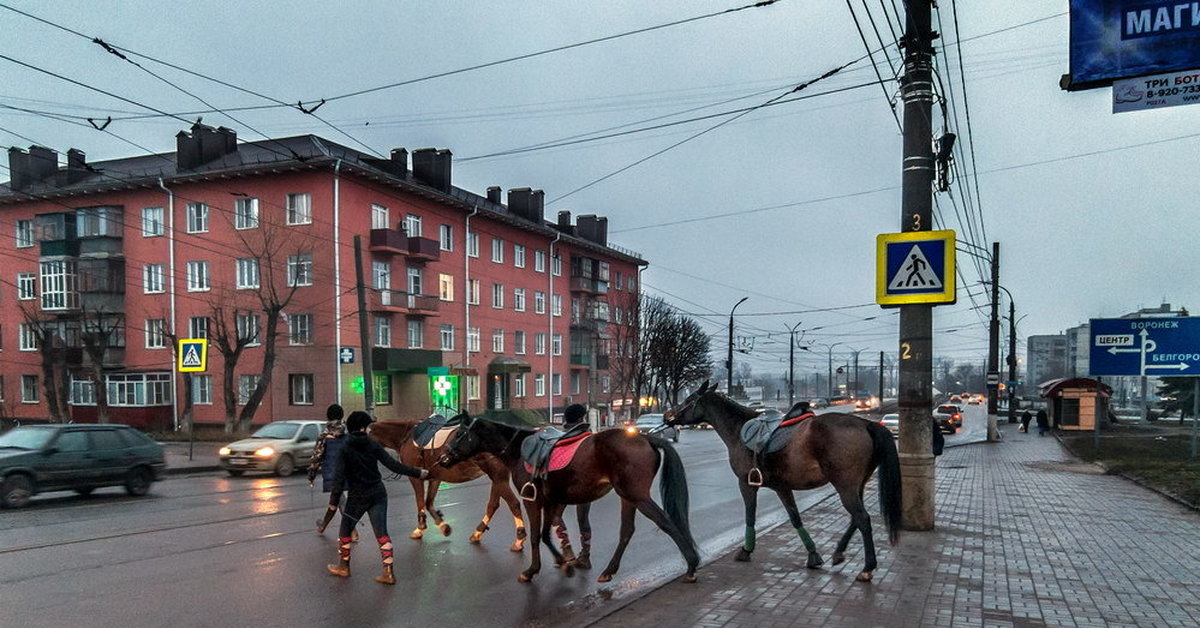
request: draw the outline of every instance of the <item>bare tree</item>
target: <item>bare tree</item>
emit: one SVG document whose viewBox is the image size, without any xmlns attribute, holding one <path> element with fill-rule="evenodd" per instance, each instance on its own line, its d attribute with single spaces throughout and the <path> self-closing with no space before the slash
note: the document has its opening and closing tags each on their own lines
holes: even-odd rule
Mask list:
<svg viewBox="0 0 1200 628">
<path fill-rule="evenodd" d="M 105 374 L 105 365 L 110 356 L 110 351 L 124 346 L 124 333 L 125 319 L 123 314 L 115 313 L 107 313 L 101 310 L 91 311 L 84 309 L 80 320 L 81 328 L 80 337 L 83 349 L 89 360 L 88 374 L 93 386 L 97 411 L 97 422 L 104 424 L 109 422 L 108 412 L 109 407 Z"/>
<path fill-rule="evenodd" d="M 233 308 L 215 302 L 211 304 L 210 317 L 209 338 L 212 345 L 223 358 L 222 378 L 223 398 L 225 414 L 224 429 L 226 433 L 232 432 L 237 424 L 237 404 L 239 390 L 235 381 L 235 372 L 239 361 L 245 349 L 258 341 L 257 313 L 247 309 Z M 247 321 L 239 325 L 238 320 Z"/>
<path fill-rule="evenodd" d="M 701 381 L 711 376 L 710 343 L 709 337 L 694 319 L 681 315 L 674 315 L 664 323 L 662 332 L 659 336 L 659 344 L 652 354 L 653 368 L 656 373 L 664 391 L 664 397 L 673 405 L 677 403 L 680 391 L 690 384 Z"/>
<path fill-rule="evenodd" d="M 640 312 L 640 331 L 637 362 L 633 374 L 634 392 L 639 398 L 645 393 L 656 397 L 660 384 L 659 374 L 654 367 L 654 353 L 665 340 L 666 336 L 670 334 L 670 322 L 674 316 L 672 308 L 661 298 L 643 295 L 639 306 Z"/>
<path fill-rule="evenodd" d="M 20 308 L 26 327 L 33 335 L 41 360 L 42 381 L 51 422 L 66 422 L 70 419 L 69 404 L 70 377 L 67 362 L 67 352 L 70 347 L 68 335 L 70 329 L 65 322 L 54 320 L 40 320 L 31 306 L 21 303 Z"/>
</svg>

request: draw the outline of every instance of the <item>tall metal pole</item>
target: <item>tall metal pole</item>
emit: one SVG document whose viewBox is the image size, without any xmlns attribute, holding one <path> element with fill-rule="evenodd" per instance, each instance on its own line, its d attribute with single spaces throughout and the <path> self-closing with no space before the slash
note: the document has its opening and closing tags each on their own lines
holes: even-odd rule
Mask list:
<svg viewBox="0 0 1200 628">
<path fill-rule="evenodd" d="M 932 306 L 924 303 L 900 306 L 898 403 L 900 416 L 900 433 L 899 437 L 903 500 L 902 525 L 908 530 L 931 530 L 934 524 L 934 458 L 932 454 Z M 901 230 L 909 233 L 932 230 L 932 190 L 934 175 L 931 120 L 934 95 L 932 81 L 932 59 L 931 0 L 908 0 L 904 42 L 905 54 L 901 93 L 904 109 Z"/>
<path fill-rule="evenodd" d="M 997 421 L 999 367 L 998 369 L 1000 324 L 999 319 L 999 264 L 1000 246 L 999 242 L 993 242 L 991 265 L 991 316 L 989 326 L 988 360 L 987 367 L 987 390 L 988 394 L 987 409 L 988 414 L 987 433 L 987 442 L 995 442 L 999 440 Z"/>
<path fill-rule="evenodd" d="M 739 305 L 748 299 L 748 297 L 744 297 L 736 303 L 731 310 L 729 317 L 728 330 L 728 350 L 726 366 L 727 370 L 727 381 L 726 394 L 732 395 L 733 365 L 734 318 L 734 312 Z"/>
<path fill-rule="evenodd" d="M 884 352 L 880 350 L 879 357 L 879 362 L 878 385 L 879 395 L 878 397 L 880 406 L 882 406 L 884 395 Z"/>
<path fill-rule="evenodd" d="M 1012 424 L 1017 422 L 1015 403 L 1015 384 L 1017 376 L 1016 372 L 1017 368 L 1016 347 L 1016 334 L 1015 303 L 1009 291 L 1010 308 L 1009 309 L 1009 352 L 1007 357 L 1008 367 L 1008 423 Z"/>
<path fill-rule="evenodd" d="M 788 407 L 789 409 L 795 404 L 795 390 L 794 367 L 795 333 L 801 323 L 799 322 L 789 330 L 789 373 L 788 382 L 789 398 Z"/>
<path fill-rule="evenodd" d="M 360 349 L 362 361 L 364 384 L 364 407 L 366 412 L 373 415 L 374 405 L 373 367 L 369 335 L 368 314 L 365 294 L 364 275 L 362 257 L 361 236 L 355 235 L 354 240 L 354 247 L 357 297 L 359 313 L 358 317 L 359 325 Z"/>
</svg>

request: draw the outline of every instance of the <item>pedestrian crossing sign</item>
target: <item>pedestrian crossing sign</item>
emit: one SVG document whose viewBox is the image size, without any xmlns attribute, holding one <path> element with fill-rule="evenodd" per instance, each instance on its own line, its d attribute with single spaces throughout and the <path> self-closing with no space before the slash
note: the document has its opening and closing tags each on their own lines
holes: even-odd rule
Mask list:
<svg viewBox="0 0 1200 628">
<path fill-rule="evenodd" d="M 876 289 L 877 303 L 882 306 L 895 306 L 909 304 L 951 304 L 956 301 L 955 234 L 954 230 L 940 230 L 881 234 L 877 235 L 877 266 Z"/>
<path fill-rule="evenodd" d="M 207 352 L 207 339 L 178 339 L 177 370 L 181 372 L 206 372 Z"/>
</svg>

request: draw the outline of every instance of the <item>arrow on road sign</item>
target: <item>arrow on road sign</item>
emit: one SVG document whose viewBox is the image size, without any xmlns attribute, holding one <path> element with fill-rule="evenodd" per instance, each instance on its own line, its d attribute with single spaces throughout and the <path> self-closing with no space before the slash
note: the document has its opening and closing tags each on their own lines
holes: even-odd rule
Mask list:
<svg viewBox="0 0 1200 628">
<path fill-rule="evenodd" d="M 1163 365 L 1146 365 L 1142 368 L 1147 369 L 1160 369 L 1179 370 L 1181 371 L 1186 370 L 1189 368 L 1188 364 L 1182 362 L 1177 364 Z"/>
</svg>

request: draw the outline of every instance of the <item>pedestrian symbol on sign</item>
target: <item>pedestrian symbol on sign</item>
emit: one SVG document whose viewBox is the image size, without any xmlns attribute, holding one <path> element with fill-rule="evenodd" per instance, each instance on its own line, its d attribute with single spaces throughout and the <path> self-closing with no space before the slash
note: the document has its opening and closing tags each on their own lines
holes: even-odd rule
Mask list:
<svg viewBox="0 0 1200 628">
<path fill-rule="evenodd" d="M 180 339 L 178 342 L 177 359 L 177 371 L 182 372 L 202 372 L 206 370 L 207 345 L 207 339 Z"/>
<path fill-rule="evenodd" d="M 181 363 L 184 367 L 199 368 L 202 364 L 199 348 L 195 345 L 189 345 L 187 347 Z"/>
<path fill-rule="evenodd" d="M 932 270 L 928 260 L 919 246 L 913 245 L 910 250 L 899 270 L 892 278 L 888 285 L 888 290 L 898 290 L 912 288 L 942 289 L 942 283 L 936 272 Z"/>
</svg>

